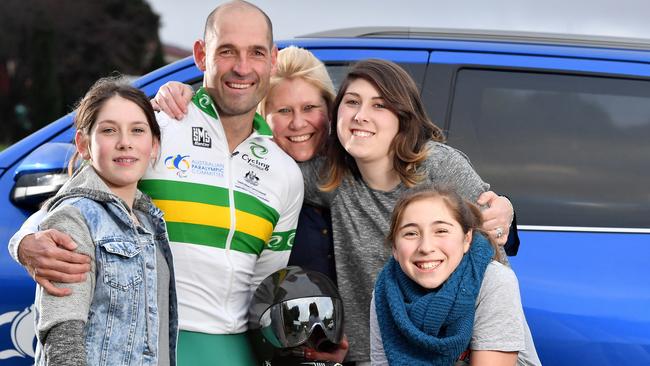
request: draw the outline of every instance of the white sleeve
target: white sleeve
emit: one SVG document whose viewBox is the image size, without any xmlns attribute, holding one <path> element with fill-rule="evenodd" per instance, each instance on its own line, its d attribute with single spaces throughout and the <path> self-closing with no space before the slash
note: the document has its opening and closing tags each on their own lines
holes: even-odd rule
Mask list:
<svg viewBox="0 0 650 366">
<path fill-rule="evenodd" d="M 279 219 L 273 230 L 270 240 L 262 251 L 256 263 L 252 279 L 251 288 L 251 294 L 256 289 L 260 282 L 272 273 L 287 266 L 297 227 L 300 211 L 302 207 L 304 192 L 302 177 L 300 171 L 294 163 L 295 169 L 288 173 L 288 182 L 284 194 L 284 199 L 285 205 L 279 211 Z"/>
<path fill-rule="evenodd" d="M 374 291 L 370 306 L 370 353 L 371 365 L 376 366 L 388 366 L 388 363 L 383 346 L 383 342 L 381 336 L 381 330 L 380 332 L 376 311 L 374 297 Z"/>
<path fill-rule="evenodd" d="M 497 262 L 492 262 L 488 266 L 477 300 L 474 327 L 470 345 L 470 350 L 485 350 L 509 352 L 526 350 L 525 331 L 525 322 L 516 275 L 511 269 Z"/>
<path fill-rule="evenodd" d="M 18 257 L 18 248 L 23 238 L 28 235 L 35 233 L 39 230 L 39 226 L 42 221 L 46 217 L 47 213 L 44 209 L 40 209 L 40 210 L 31 215 L 23 224 L 19 230 L 13 235 L 8 244 L 8 249 L 13 259 L 20 264 Z"/>
</svg>

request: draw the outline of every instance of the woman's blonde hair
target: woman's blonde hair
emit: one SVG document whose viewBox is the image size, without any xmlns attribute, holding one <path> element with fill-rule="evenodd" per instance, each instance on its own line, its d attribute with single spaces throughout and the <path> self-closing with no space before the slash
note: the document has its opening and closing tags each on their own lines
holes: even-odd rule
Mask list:
<svg viewBox="0 0 650 366">
<path fill-rule="evenodd" d="M 273 88 L 283 81 L 300 78 L 317 88 L 326 103 L 327 111 L 331 109 L 335 95 L 335 90 L 331 79 L 324 64 L 309 51 L 305 49 L 294 46 L 290 46 L 279 51 L 277 57 L 276 72 L 271 76 L 269 92 L 261 101 L 258 106 L 258 113 L 266 118 L 266 104 L 268 96 L 273 94 Z"/>
</svg>

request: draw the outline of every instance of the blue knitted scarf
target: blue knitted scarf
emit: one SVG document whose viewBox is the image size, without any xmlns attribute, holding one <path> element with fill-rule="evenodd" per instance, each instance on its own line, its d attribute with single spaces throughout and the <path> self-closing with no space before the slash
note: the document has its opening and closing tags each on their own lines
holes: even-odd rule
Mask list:
<svg viewBox="0 0 650 366">
<path fill-rule="evenodd" d="M 375 299 L 376 311 L 384 349 L 387 359 L 391 365 L 442 365 L 451 366 L 466 349 L 471 338 L 475 312 L 475 304 L 485 271 L 494 253 L 490 243 L 479 233 L 474 232 L 473 240 L 469 249 L 454 272 L 437 290 L 424 289 L 404 274 L 398 262 L 391 257 L 378 276 L 375 287 Z"/>
</svg>

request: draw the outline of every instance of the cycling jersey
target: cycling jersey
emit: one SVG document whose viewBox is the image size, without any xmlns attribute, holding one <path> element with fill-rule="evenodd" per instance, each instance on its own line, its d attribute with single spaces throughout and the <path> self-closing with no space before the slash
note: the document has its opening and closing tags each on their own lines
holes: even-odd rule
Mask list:
<svg viewBox="0 0 650 366">
<path fill-rule="evenodd" d="M 162 133 L 160 159 L 141 181 L 140 188 L 152 197 L 155 203 L 164 213 L 175 264 L 179 311 L 179 329 L 212 334 L 232 334 L 246 331 L 248 305 L 253 291 L 261 280 L 273 272 L 286 266 L 293 241 L 303 197 L 302 175 L 296 163 L 272 141 L 272 132 L 262 117 L 256 114 L 253 123 L 254 132 L 231 153 L 216 109 L 208 93 L 202 87 L 194 97 L 183 120 L 179 123 L 160 112 L 157 117 Z"/>
</svg>

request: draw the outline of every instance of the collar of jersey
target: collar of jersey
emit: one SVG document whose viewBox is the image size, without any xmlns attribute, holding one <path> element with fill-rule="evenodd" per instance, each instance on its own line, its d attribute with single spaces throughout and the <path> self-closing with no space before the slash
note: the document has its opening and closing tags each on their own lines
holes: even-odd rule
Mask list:
<svg viewBox="0 0 650 366">
<path fill-rule="evenodd" d="M 192 101 L 201 111 L 219 121 L 218 113 L 215 105 L 207 91 L 201 86 L 197 91 L 192 99 Z M 257 113 L 255 113 L 253 124 L 253 128 L 259 135 L 268 137 L 272 137 L 272 131 L 263 117 Z"/>
</svg>

